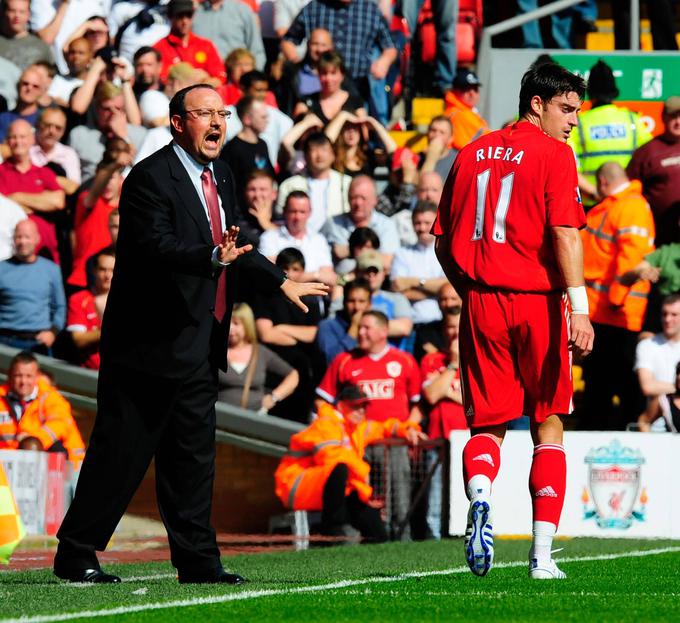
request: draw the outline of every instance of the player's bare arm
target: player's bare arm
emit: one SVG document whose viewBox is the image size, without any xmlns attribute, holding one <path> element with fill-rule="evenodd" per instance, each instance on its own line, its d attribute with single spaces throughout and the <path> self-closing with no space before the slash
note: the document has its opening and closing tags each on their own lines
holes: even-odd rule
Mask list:
<svg viewBox="0 0 680 623">
<path fill-rule="evenodd" d="M 435 253 L 440 264 L 449 282 L 458 290 L 462 275 L 460 270 L 453 261 L 450 252 L 450 241 L 447 235 L 437 236 L 435 243 Z"/>
<path fill-rule="evenodd" d="M 594 331 L 589 319 L 583 274 L 583 252 L 581 239 L 578 229 L 571 227 L 551 227 L 555 253 L 559 268 L 570 296 L 571 309 L 570 336 L 570 345 L 576 357 L 585 357 L 592 351 L 594 339 Z"/>
</svg>

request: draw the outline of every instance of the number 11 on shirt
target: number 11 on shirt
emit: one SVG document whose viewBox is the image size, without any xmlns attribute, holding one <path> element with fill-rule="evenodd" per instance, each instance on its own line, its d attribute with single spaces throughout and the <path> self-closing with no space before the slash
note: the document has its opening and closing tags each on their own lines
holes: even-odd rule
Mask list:
<svg viewBox="0 0 680 623">
<path fill-rule="evenodd" d="M 510 173 L 501 179 L 501 187 L 500 192 L 494 213 L 494 224 L 492 240 L 498 243 L 505 243 L 506 239 L 506 220 L 510 202 L 514 180 L 514 173 Z M 477 191 L 476 206 L 475 227 L 471 241 L 481 240 L 483 236 L 485 208 L 487 192 L 491 171 L 491 169 L 486 169 L 477 175 Z"/>
</svg>

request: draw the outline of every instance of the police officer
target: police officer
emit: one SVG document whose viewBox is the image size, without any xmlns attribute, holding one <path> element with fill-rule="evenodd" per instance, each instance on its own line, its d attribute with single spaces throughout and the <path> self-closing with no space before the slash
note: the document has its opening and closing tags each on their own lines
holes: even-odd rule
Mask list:
<svg viewBox="0 0 680 623">
<path fill-rule="evenodd" d="M 588 94 L 593 107 L 579 116 L 579 124 L 569 139 L 569 143 L 573 148 L 578 159 L 579 187 L 584 194 L 584 205 L 593 206 L 597 199 L 596 172 L 603 163 L 613 161 L 625 168 L 635 149 L 649 141 L 652 137 L 639 115 L 626 108 L 612 104 L 619 94 L 612 70 L 604 61 L 600 60 L 591 68 L 588 83 Z"/>
</svg>

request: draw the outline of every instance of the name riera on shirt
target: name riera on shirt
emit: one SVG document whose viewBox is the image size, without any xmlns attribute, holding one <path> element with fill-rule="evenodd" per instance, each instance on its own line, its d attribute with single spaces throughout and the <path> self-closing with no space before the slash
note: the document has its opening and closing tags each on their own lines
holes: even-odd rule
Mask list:
<svg viewBox="0 0 680 623">
<path fill-rule="evenodd" d="M 513 162 L 519 165 L 521 162 L 524 155 L 523 149 L 515 153 L 512 147 L 494 146 L 490 146 L 476 150 L 476 161 L 479 162 L 486 160 L 499 160 Z"/>
</svg>

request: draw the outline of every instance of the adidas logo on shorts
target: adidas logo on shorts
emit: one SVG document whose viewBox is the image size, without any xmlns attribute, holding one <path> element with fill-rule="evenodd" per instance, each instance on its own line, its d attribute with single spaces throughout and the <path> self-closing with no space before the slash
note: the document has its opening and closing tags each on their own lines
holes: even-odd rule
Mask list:
<svg viewBox="0 0 680 623">
<path fill-rule="evenodd" d="M 540 489 L 540 490 L 536 492 L 535 497 L 558 497 L 556 493 L 552 487 L 551 486 L 547 486 Z"/>
<path fill-rule="evenodd" d="M 485 453 L 478 455 L 473 458 L 472 461 L 484 461 L 491 465 L 494 468 L 494 464 L 493 459 L 490 454 L 486 453 Z"/>
</svg>

